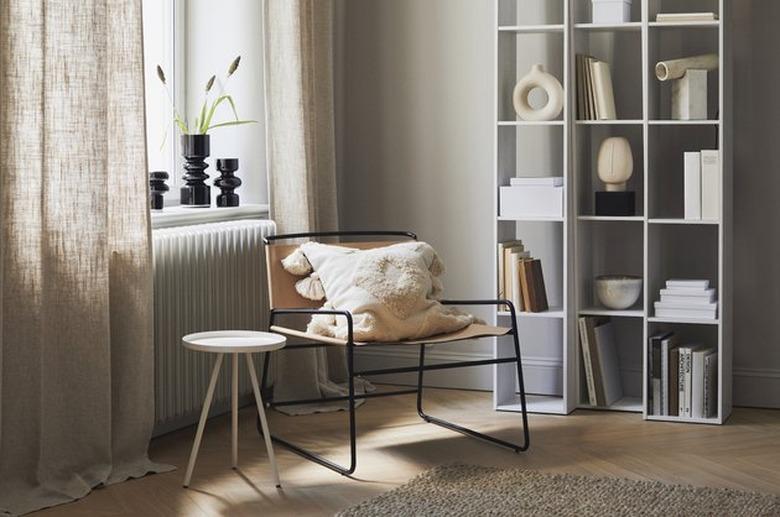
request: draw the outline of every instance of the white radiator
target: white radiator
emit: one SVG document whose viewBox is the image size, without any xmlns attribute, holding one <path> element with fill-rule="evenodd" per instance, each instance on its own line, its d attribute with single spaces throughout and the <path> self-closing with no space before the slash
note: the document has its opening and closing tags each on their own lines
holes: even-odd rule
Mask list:
<svg viewBox="0 0 780 517">
<path fill-rule="evenodd" d="M 153 230 L 154 280 L 155 407 L 155 436 L 197 422 L 216 355 L 186 350 L 180 344 L 181 336 L 192 332 L 226 329 L 259 330 L 267 328 L 268 308 L 263 237 L 275 233 L 275 223 L 267 220 L 247 220 Z M 229 406 L 230 376 L 223 371 L 216 388 L 212 413 L 224 412 Z M 251 386 L 242 364 L 239 388 L 242 395 L 251 394 Z M 223 370 L 231 363 L 225 360 Z"/>
</svg>

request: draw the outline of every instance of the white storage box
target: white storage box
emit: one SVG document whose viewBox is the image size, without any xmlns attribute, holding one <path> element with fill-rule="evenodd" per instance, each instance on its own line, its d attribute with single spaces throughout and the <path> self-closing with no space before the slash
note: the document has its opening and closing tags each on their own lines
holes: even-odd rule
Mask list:
<svg viewBox="0 0 780 517">
<path fill-rule="evenodd" d="M 630 22 L 631 18 L 631 0 L 592 0 L 592 22 L 595 24 L 617 24 Z"/>
<path fill-rule="evenodd" d="M 500 217 L 531 218 L 559 218 L 563 217 L 564 187 L 560 186 L 505 186 L 500 188 Z"/>
</svg>

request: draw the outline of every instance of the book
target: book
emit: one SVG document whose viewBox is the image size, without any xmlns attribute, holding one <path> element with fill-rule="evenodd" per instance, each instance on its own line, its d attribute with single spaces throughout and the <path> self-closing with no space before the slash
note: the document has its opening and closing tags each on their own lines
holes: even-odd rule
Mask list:
<svg viewBox="0 0 780 517">
<path fill-rule="evenodd" d="M 717 387 L 718 370 L 717 366 L 718 362 L 718 353 L 713 351 L 712 353 L 706 355 L 704 359 L 704 372 L 705 376 L 704 383 L 704 412 L 703 416 L 707 418 L 712 418 L 716 416 L 718 412 L 717 407 L 717 402 L 718 398 Z"/>
<path fill-rule="evenodd" d="M 585 102 L 584 71 L 584 56 L 578 53 L 575 60 L 577 89 L 576 87 L 577 99 L 577 120 L 585 120 L 587 117 L 587 112 Z"/>
<path fill-rule="evenodd" d="M 535 312 L 532 302 L 533 292 L 532 293 L 533 282 L 530 264 L 531 260 L 523 260 L 519 261 L 519 281 L 523 306 L 525 311 L 531 312 Z"/>
<path fill-rule="evenodd" d="M 517 255 L 519 254 L 512 254 L 511 257 L 510 282 L 510 299 L 515 307 L 515 311 L 523 311 L 525 308 L 522 297 L 522 292 L 520 283 L 521 275 L 521 264 L 525 259 Z"/>
<path fill-rule="evenodd" d="M 518 248 L 523 249 L 523 245 L 521 240 L 511 240 L 509 241 L 499 242 L 497 246 L 497 269 L 498 283 L 497 281 L 498 290 L 497 294 L 499 299 L 503 299 L 511 297 L 505 288 L 506 260 L 505 250 L 509 249 Z"/>
<path fill-rule="evenodd" d="M 516 177 L 510 178 L 510 186 L 535 186 L 558 187 L 563 187 L 563 176 L 556 176 L 554 177 Z"/>
<path fill-rule="evenodd" d="M 651 336 L 648 340 L 648 392 L 650 395 L 648 403 L 648 412 L 653 415 L 661 415 L 661 341 L 671 336 L 672 332 L 661 332 Z"/>
<path fill-rule="evenodd" d="M 709 288 L 709 280 L 701 279 L 670 279 L 666 281 L 666 287 L 670 289 L 705 289 Z"/>
<path fill-rule="evenodd" d="M 692 346 L 682 346 L 679 350 L 679 358 L 680 362 L 679 369 L 679 417 L 691 417 L 691 399 L 690 395 L 691 387 L 691 358 Z"/>
<path fill-rule="evenodd" d="M 668 370 L 669 382 L 668 392 L 669 394 L 669 416 L 679 416 L 679 347 L 674 347 L 669 352 Z"/>
<path fill-rule="evenodd" d="M 596 343 L 598 366 L 598 372 L 594 378 L 594 382 L 602 382 L 604 400 L 599 404 L 608 406 L 623 398 L 623 392 L 619 366 L 619 362 L 613 325 L 610 321 L 604 323 L 595 327 L 594 332 Z"/>
<path fill-rule="evenodd" d="M 598 60 L 594 60 L 590 63 L 593 80 L 593 95 L 595 99 L 596 110 L 596 114 L 595 118 L 599 120 L 611 120 L 616 118 L 616 113 L 615 102 L 609 64 L 603 61 Z"/>
<path fill-rule="evenodd" d="M 687 220 L 700 220 L 702 216 L 701 207 L 701 152 L 684 152 L 684 218 Z"/>
<path fill-rule="evenodd" d="M 513 279 L 518 273 L 513 269 L 515 261 L 519 258 L 530 258 L 530 253 L 524 249 L 524 245 L 520 243 L 504 249 L 504 275 L 503 279 L 504 289 L 504 296 L 516 305 L 516 310 L 522 310 L 522 306 L 517 304 L 517 297 L 513 290 Z"/>
<path fill-rule="evenodd" d="M 717 302 L 705 304 L 690 305 L 676 304 L 665 302 L 654 302 L 655 316 L 661 318 L 676 318 L 699 319 L 717 319 Z"/>
<path fill-rule="evenodd" d="M 719 150 L 701 150 L 701 218 L 707 220 L 718 220 L 720 217 L 720 181 Z"/>
<path fill-rule="evenodd" d="M 678 346 L 677 336 L 672 334 L 661 340 L 661 415 L 667 416 L 672 414 L 670 408 L 671 391 L 670 374 L 670 352 Z"/>
<path fill-rule="evenodd" d="M 542 265 L 540 260 L 534 260 L 530 263 L 532 274 L 533 293 L 532 302 L 532 312 L 540 312 L 548 310 L 549 308 L 546 292 L 546 288 L 543 275 Z"/>
<path fill-rule="evenodd" d="M 674 288 L 670 289 L 660 289 L 660 302 L 665 302 L 687 304 L 711 303 L 716 301 L 716 290 L 712 288 L 701 290 L 695 289 L 679 289 Z"/>
<path fill-rule="evenodd" d="M 716 352 L 711 348 L 699 347 L 692 350 L 691 355 L 691 415 L 692 417 L 701 418 L 705 418 L 704 403 L 705 367 L 705 357 Z"/>
<path fill-rule="evenodd" d="M 658 13 L 656 16 L 656 22 L 663 22 L 676 23 L 689 22 L 712 21 L 718 20 L 718 16 L 712 12 L 698 12 L 696 13 Z"/>
<path fill-rule="evenodd" d="M 580 339 L 580 343 L 581 349 L 587 389 L 588 399 L 589 404 L 593 406 L 598 406 L 598 401 L 596 395 L 596 391 L 593 372 L 593 363 L 590 352 L 590 336 L 592 329 L 593 319 L 588 317 L 580 317 L 578 320 Z"/>
</svg>

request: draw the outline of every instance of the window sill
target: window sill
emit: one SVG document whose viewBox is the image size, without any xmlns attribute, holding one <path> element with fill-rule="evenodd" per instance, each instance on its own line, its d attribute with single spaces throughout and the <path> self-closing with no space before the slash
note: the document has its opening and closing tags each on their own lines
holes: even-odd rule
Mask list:
<svg viewBox="0 0 780 517">
<path fill-rule="evenodd" d="M 190 208 L 179 206 L 170 206 L 158 211 L 151 211 L 151 224 L 153 229 L 204 224 L 218 222 L 251 219 L 268 219 L 268 205 L 254 204 L 247 204 L 238 207 L 222 208 L 215 207 L 203 208 Z"/>
</svg>

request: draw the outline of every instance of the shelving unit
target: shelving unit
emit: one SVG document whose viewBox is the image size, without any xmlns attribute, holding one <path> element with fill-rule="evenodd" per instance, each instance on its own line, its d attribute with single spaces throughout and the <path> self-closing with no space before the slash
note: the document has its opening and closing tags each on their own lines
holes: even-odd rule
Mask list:
<svg viewBox="0 0 780 517">
<path fill-rule="evenodd" d="M 633 0 L 630 23 L 599 26 L 590 22 L 590 0 L 497 0 L 496 62 L 495 191 L 495 242 L 521 238 L 534 257 L 541 258 L 551 310 L 540 313 L 518 313 L 529 411 L 543 413 L 566 414 L 579 407 L 640 413 L 644 419 L 713 424 L 724 423 L 731 413 L 732 328 L 731 275 L 732 251 L 730 53 L 728 34 L 729 0 Z M 718 346 L 718 415 L 713 418 L 686 418 L 648 415 L 647 337 L 661 330 L 673 330 L 687 342 L 703 342 Z M 578 316 L 608 316 L 615 326 L 624 398 L 606 408 L 590 406 L 583 380 L 578 328 Z M 657 61 L 715 51 L 720 57 L 719 69 L 709 74 L 709 120 L 670 120 L 670 86 L 656 81 L 653 68 Z M 595 171 L 598 146 L 608 136 L 625 136 L 631 144 L 635 170 L 627 188 L 636 192 L 636 216 L 611 217 L 594 215 L 593 192 L 603 189 Z M 719 148 L 721 171 L 721 220 L 683 220 L 682 177 L 682 152 Z M 511 176 L 564 176 L 564 213 L 562 218 L 506 218 L 499 215 L 498 187 L 507 185 Z M 618 120 L 576 120 L 575 55 L 581 53 L 593 55 L 611 64 Z M 561 81 L 565 92 L 565 108 L 558 120 L 539 122 L 519 121 L 511 103 L 514 84 L 538 62 Z M 707 278 L 718 291 L 718 319 L 698 320 L 655 317 L 653 305 L 665 280 L 672 278 Z M 600 307 L 593 291 L 593 277 L 602 274 L 633 274 L 644 278 L 643 293 L 636 306 L 619 312 Z M 519 411 L 514 368 L 511 364 L 495 366 L 494 401 L 496 410 Z M 716 11 L 720 20 L 708 22 L 655 23 L 657 12 Z M 498 357 L 512 356 L 512 342 L 498 338 L 495 350 Z M 509 312 L 497 311 L 495 324 L 507 326 Z"/>
</svg>

